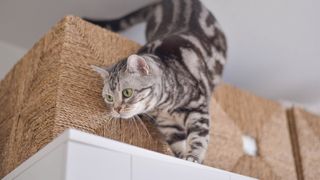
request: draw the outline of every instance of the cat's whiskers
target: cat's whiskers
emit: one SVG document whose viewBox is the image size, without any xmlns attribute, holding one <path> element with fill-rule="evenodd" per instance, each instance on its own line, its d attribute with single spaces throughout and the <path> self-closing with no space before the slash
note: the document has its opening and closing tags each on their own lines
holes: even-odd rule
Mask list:
<svg viewBox="0 0 320 180">
<path fill-rule="evenodd" d="M 132 123 L 133 119 L 132 117 L 129 121 L 129 125 L 131 128 L 133 121 Z"/>
<path fill-rule="evenodd" d="M 109 122 L 113 120 L 113 116 L 111 115 L 112 116 L 107 116 L 107 119 L 106 117 L 105 122 Z"/>
<path fill-rule="evenodd" d="M 144 123 L 139 116 L 134 116 L 137 117 L 138 121 L 142 126 L 148 135 L 149 138 L 153 138 L 152 137 Z"/>
<path fill-rule="evenodd" d="M 135 116 L 134 115 L 132 119 L 134 123 L 139 135 L 141 136 L 141 135 L 138 125 L 137 125 Z"/>
<path fill-rule="evenodd" d="M 148 114 L 146 113 L 141 114 L 144 115 L 151 119 L 153 122 L 156 122 L 154 118 Z"/>
<path fill-rule="evenodd" d="M 112 116 L 110 119 L 109 117 L 109 121 L 113 121 L 114 119 Z"/>
</svg>

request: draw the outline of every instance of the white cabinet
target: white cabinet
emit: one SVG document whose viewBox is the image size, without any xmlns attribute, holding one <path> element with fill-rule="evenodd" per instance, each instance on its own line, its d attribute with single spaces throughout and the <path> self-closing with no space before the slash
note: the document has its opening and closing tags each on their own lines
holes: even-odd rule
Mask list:
<svg viewBox="0 0 320 180">
<path fill-rule="evenodd" d="M 180 179 L 189 180 L 195 180 L 199 179 L 204 180 L 254 180 L 251 178 L 209 167 L 186 161 L 126 144 L 71 129 L 66 131 L 33 156 L 23 163 L 3 179 L 6 180 L 96 180 L 104 179 L 113 180 L 172 180 Z"/>
</svg>

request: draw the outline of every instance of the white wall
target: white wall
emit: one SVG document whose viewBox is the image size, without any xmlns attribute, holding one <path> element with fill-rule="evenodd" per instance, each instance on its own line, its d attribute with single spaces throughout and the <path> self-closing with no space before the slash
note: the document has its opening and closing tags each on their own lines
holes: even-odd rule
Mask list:
<svg viewBox="0 0 320 180">
<path fill-rule="evenodd" d="M 66 15 L 72 14 L 74 15 L 100 18 L 107 17 L 111 18 L 120 16 L 134 9 L 136 9 L 155 0 L 0 0 L 0 40 L 6 41 L 28 49 L 40 38 L 58 21 Z"/>
<path fill-rule="evenodd" d="M 213 0 L 203 0 L 218 17 L 228 36 L 230 49 L 229 56 L 229 63 L 226 68 L 225 77 L 226 81 L 254 92 L 260 95 L 275 99 L 290 100 L 311 106 L 316 110 L 320 111 L 320 33 L 320 13 L 319 9 L 320 5 L 320 1 L 314 0 L 266 0 L 262 1 L 250 0 Z"/>
<path fill-rule="evenodd" d="M 289 99 L 301 102 L 314 102 L 320 100 L 320 74 L 319 70 L 320 66 L 320 22 L 318 18 L 320 17 L 320 1 L 312 0 L 266 0 L 262 1 L 248 0 L 214 0 L 203 0 L 218 17 L 227 34 L 230 48 L 229 57 L 229 63 L 226 70 L 225 79 L 229 82 L 254 91 L 259 94 L 273 98 Z"/>
<path fill-rule="evenodd" d="M 26 50 L 26 49 L 18 47 L 2 41 L 0 41 L 0 81 L 6 74 L 21 57 L 25 54 Z"/>
</svg>

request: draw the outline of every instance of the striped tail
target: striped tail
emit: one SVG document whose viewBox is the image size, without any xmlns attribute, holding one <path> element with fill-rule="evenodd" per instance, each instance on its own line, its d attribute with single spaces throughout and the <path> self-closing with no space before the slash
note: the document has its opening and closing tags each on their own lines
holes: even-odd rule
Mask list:
<svg viewBox="0 0 320 180">
<path fill-rule="evenodd" d="M 117 19 L 105 20 L 97 19 L 93 19 L 84 17 L 83 19 L 89 22 L 99 26 L 113 31 L 116 32 L 124 30 L 132 26 L 141 22 L 147 21 L 153 11 L 153 10 L 159 3 L 160 2 L 155 2 L 157 3 L 154 3 L 139 9 L 129 14 Z"/>
</svg>

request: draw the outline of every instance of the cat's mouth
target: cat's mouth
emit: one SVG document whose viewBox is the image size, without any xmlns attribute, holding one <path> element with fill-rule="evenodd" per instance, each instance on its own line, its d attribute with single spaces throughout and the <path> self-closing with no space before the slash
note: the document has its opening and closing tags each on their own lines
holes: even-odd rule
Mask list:
<svg viewBox="0 0 320 180">
<path fill-rule="evenodd" d="M 130 119 L 134 117 L 134 115 L 130 114 L 120 114 L 120 118 L 125 119 Z"/>
<path fill-rule="evenodd" d="M 140 111 L 141 107 L 134 107 L 136 108 L 132 108 L 129 110 L 130 109 L 124 110 L 120 110 L 120 112 L 113 110 L 112 112 L 112 116 L 115 118 L 127 119 L 131 119 L 135 116 L 141 113 L 143 111 Z"/>
<path fill-rule="evenodd" d="M 137 114 L 128 113 L 114 113 L 111 115 L 115 118 L 127 119 L 131 119 Z"/>
</svg>

